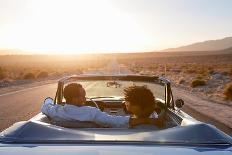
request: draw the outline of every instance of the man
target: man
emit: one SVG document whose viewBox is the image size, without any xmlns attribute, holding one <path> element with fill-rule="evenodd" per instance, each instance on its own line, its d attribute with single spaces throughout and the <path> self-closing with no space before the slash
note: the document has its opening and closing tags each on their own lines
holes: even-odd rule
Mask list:
<svg viewBox="0 0 232 155">
<path fill-rule="evenodd" d="M 55 105 L 52 103 L 48 103 L 43 105 L 41 109 L 42 113 L 46 114 L 46 115 L 55 120 L 62 121 L 76 121 L 74 120 L 83 121 L 87 121 L 94 122 L 103 126 L 114 127 L 125 127 L 137 125 L 146 123 L 151 124 L 156 123 L 156 120 L 152 119 L 144 118 L 132 118 L 128 116 L 113 116 L 101 111 L 97 108 L 84 105 L 86 100 L 85 96 L 86 94 L 85 90 L 84 89 L 81 84 L 75 83 L 71 83 L 64 88 L 64 97 L 66 101 L 66 103 L 64 106 L 60 105 Z"/>
<path fill-rule="evenodd" d="M 158 118 L 158 114 L 155 111 L 156 107 L 155 102 L 155 98 L 153 94 L 150 89 L 149 89 L 145 86 L 131 86 L 124 89 L 124 95 L 126 107 L 129 112 L 131 112 L 133 118 Z M 158 121 L 158 126 L 162 126 L 163 122 L 161 119 L 157 119 Z M 150 128 L 152 128 L 152 126 L 148 127 Z M 148 123 L 143 123 L 146 124 Z M 147 127 L 149 126 L 145 126 Z"/>
</svg>

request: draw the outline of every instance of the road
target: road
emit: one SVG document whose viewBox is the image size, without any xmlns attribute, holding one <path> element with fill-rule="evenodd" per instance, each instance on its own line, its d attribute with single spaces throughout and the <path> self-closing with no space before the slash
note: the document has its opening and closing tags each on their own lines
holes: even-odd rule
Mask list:
<svg viewBox="0 0 232 155">
<path fill-rule="evenodd" d="M 1 123 L 0 128 L 1 131 L 6 128 L 10 126 L 14 123 L 23 120 L 27 120 L 34 116 L 39 112 L 44 99 L 49 96 L 53 97 L 55 96 L 55 92 L 57 85 L 55 84 L 47 84 L 49 85 L 45 85 L 28 89 L 26 89 L 5 94 L 0 95 L 0 125 Z"/>
<path fill-rule="evenodd" d="M 10 126 L 14 123 L 19 121 L 26 120 L 30 119 L 38 113 L 40 112 L 40 109 L 44 99 L 49 96 L 54 98 L 57 86 L 57 84 L 47 84 L 41 86 L 29 88 L 4 94 L 0 94 L 0 131 L 1 131 Z M 204 114 L 198 112 L 198 109 L 193 108 L 193 106 L 191 106 L 195 104 L 200 102 L 198 101 L 205 102 L 197 97 L 189 97 L 192 95 L 186 92 L 183 92 L 177 89 L 174 89 L 174 95 L 175 93 L 177 99 L 180 96 L 184 99 L 186 104 L 183 108 L 183 110 L 195 118 L 201 121 L 207 122 L 214 125 L 228 134 L 232 135 L 232 129 L 219 121 Z M 84 86 L 87 90 L 87 92 L 92 88 L 96 87 L 96 83 L 83 83 Z M 103 93 L 101 92 L 99 91 L 99 93 Z"/>
</svg>

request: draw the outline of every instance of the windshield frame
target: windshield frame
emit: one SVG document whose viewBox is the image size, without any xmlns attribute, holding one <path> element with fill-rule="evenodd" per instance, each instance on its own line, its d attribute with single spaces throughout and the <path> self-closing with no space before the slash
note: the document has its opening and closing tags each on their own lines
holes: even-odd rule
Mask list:
<svg viewBox="0 0 232 155">
<path fill-rule="evenodd" d="M 174 109 L 173 99 L 171 98 L 173 98 L 171 90 L 171 86 L 170 81 L 163 77 L 154 76 L 146 75 L 85 75 L 81 74 L 83 75 L 74 75 L 66 77 L 63 78 L 58 81 L 58 85 L 55 97 L 54 103 L 57 104 L 62 104 L 63 94 L 64 85 L 67 83 L 72 82 L 80 80 L 92 81 L 97 80 L 117 80 L 126 81 L 145 82 L 150 82 L 156 84 L 164 85 L 165 89 L 165 107 L 171 108 Z"/>
</svg>

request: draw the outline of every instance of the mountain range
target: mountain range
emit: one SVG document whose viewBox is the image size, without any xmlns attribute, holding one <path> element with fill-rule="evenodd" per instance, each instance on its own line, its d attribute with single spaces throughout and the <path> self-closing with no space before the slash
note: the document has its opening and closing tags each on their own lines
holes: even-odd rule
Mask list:
<svg viewBox="0 0 232 155">
<path fill-rule="evenodd" d="M 170 52 L 174 52 L 181 51 L 179 52 L 183 51 L 181 52 L 187 51 L 185 52 L 190 51 L 218 51 L 232 48 L 232 37 L 227 37 L 222 39 L 216 40 L 210 40 L 202 42 L 199 42 L 188 45 L 175 48 L 171 48 L 163 50 L 161 51 Z"/>
</svg>

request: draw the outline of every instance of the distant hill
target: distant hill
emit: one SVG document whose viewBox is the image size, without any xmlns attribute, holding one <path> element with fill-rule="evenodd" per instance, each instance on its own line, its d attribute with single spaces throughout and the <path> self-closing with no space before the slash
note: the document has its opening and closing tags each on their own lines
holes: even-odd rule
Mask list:
<svg viewBox="0 0 232 155">
<path fill-rule="evenodd" d="M 170 48 L 162 51 L 176 52 L 177 51 L 216 51 L 232 48 L 232 37 L 228 37 L 223 39 L 217 40 L 212 40 L 201 42 L 196 43 L 184 46 L 183 46 L 176 48 Z"/>
<path fill-rule="evenodd" d="M 231 55 L 232 51 L 232 47 L 222 50 L 221 51 L 221 52 L 230 53 Z"/>
</svg>

